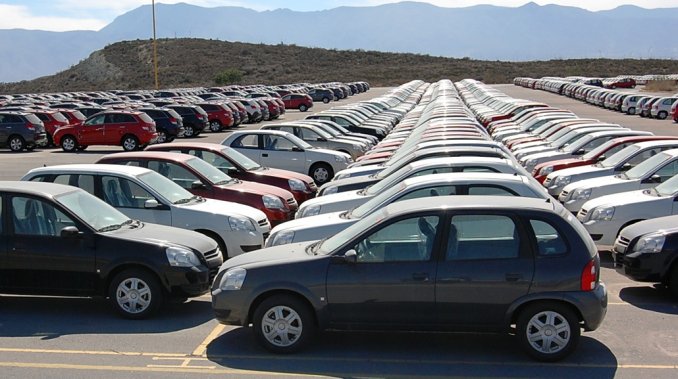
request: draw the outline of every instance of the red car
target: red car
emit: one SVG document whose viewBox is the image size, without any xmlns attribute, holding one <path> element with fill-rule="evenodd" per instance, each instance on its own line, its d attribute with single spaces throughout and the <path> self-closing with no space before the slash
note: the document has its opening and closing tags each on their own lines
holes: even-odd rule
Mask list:
<svg viewBox="0 0 678 379">
<path fill-rule="evenodd" d="M 56 130 L 53 137 L 55 144 L 61 146 L 64 151 L 71 152 L 77 150 L 82 150 L 91 145 L 120 145 L 127 151 L 133 151 L 156 141 L 158 137 L 153 119 L 143 112 L 133 111 L 112 110 L 98 113 L 89 117 L 81 124 L 64 126 Z"/>
<path fill-rule="evenodd" d="M 546 162 L 539 164 L 533 169 L 532 174 L 542 185 L 548 175 L 552 172 L 568 168 L 589 165 L 593 164 L 610 156 L 628 146 L 639 142 L 659 140 L 676 140 L 678 137 L 664 136 L 632 136 L 617 138 L 610 140 L 597 148 L 582 156 L 578 157 Z"/>
<path fill-rule="evenodd" d="M 298 204 L 316 196 L 317 188 L 312 178 L 306 175 L 286 170 L 264 167 L 237 151 L 229 147 L 220 144 L 212 143 L 188 142 L 176 142 L 171 144 L 164 144 L 152 145 L 146 148 L 147 151 L 165 151 L 182 153 L 196 156 L 206 161 L 232 177 L 242 180 L 250 181 L 275 186 L 291 192 L 294 196 Z"/>
<path fill-rule="evenodd" d="M 618 88 L 635 88 L 637 82 L 632 78 L 612 78 L 603 80 L 603 85 L 605 88 L 609 88 L 613 89 Z"/>
<path fill-rule="evenodd" d="M 170 179 L 195 195 L 209 198 L 234 202 L 254 207 L 264 212 L 272 225 L 292 219 L 299 206 L 291 192 L 270 185 L 234 179 L 202 159 L 186 154 L 157 151 L 144 151 L 109 154 L 99 159 L 96 163 L 117 164 L 130 165 L 143 167 L 153 170 Z"/>
<path fill-rule="evenodd" d="M 69 125 L 69 121 L 63 114 L 56 110 L 50 109 L 39 109 L 30 111 L 35 114 L 44 124 L 47 135 L 47 146 L 51 146 L 54 144 L 53 139 L 54 132 L 59 128 L 65 126 Z"/>
<path fill-rule="evenodd" d="M 306 111 L 313 106 L 313 100 L 309 95 L 297 93 L 290 93 L 282 96 L 282 100 L 286 109 L 297 109 L 302 112 Z"/>
<path fill-rule="evenodd" d="M 208 115 L 209 128 L 211 132 L 219 132 L 226 128 L 234 127 L 234 119 L 232 111 L 228 106 L 219 102 L 205 102 L 194 104 L 201 107 Z"/>
<path fill-rule="evenodd" d="M 678 101 L 677 101 L 675 102 L 674 102 L 671 108 L 671 112 L 674 122 L 678 122 Z"/>
</svg>

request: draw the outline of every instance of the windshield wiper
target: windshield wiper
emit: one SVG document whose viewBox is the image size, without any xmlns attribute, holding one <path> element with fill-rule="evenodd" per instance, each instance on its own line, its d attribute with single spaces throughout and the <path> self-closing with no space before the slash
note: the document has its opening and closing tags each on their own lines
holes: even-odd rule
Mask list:
<svg viewBox="0 0 678 379">
<path fill-rule="evenodd" d="M 215 185 L 223 185 L 228 184 L 234 182 L 234 179 L 226 179 L 228 180 L 223 180 L 215 183 Z"/>
<path fill-rule="evenodd" d="M 100 232 L 107 232 L 116 230 L 120 229 L 125 225 L 129 224 L 133 222 L 134 221 L 130 219 L 120 224 L 114 224 L 106 226 L 97 230 Z"/>
</svg>

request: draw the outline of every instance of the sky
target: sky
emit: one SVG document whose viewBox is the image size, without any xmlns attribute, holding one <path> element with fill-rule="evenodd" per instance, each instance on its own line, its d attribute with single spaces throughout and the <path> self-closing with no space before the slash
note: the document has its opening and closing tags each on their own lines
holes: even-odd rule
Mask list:
<svg viewBox="0 0 678 379">
<path fill-rule="evenodd" d="M 0 0 L 0 29 L 10 29 L 17 28 L 56 31 L 79 30 L 99 30 L 112 21 L 116 17 L 139 6 L 150 4 L 152 0 Z M 173 3 L 182 2 L 206 7 L 225 6 L 242 6 L 260 11 L 286 8 L 298 11 L 311 11 L 335 8 L 339 6 L 370 6 L 398 2 L 390 0 L 226 0 L 156 0 L 156 3 Z M 678 0 L 553 0 L 549 1 L 535 0 L 540 5 L 555 4 L 579 7 L 594 11 L 611 9 L 623 4 L 637 5 L 646 8 L 657 8 L 678 7 Z M 530 0 L 416 0 L 444 7 L 461 7 L 484 4 L 512 7 L 521 6 Z"/>
</svg>

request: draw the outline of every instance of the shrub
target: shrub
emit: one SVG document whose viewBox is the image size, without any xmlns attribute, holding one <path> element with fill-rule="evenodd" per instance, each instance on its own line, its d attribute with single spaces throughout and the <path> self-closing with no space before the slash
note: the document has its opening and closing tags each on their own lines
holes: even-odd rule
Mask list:
<svg viewBox="0 0 678 379">
<path fill-rule="evenodd" d="M 228 69 L 224 70 L 219 73 L 215 76 L 214 80 L 217 85 L 223 85 L 234 84 L 242 81 L 243 74 L 240 70 L 233 68 Z"/>
</svg>

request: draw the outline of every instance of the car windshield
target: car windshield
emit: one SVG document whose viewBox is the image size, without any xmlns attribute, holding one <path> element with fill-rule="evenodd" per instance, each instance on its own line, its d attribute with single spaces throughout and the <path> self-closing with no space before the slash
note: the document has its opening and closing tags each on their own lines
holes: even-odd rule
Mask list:
<svg viewBox="0 0 678 379">
<path fill-rule="evenodd" d="M 659 196 L 674 196 L 678 191 L 678 175 L 675 175 L 663 183 L 660 184 L 654 188 L 656 192 Z"/>
<path fill-rule="evenodd" d="M 98 231 L 104 231 L 118 229 L 123 225 L 131 223 L 131 219 L 113 207 L 102 200 L 82 190 L 77 190 L 54 197 L 55 201 L 68 209 L 80 219 L 94 229 Z"/>
<path fill-rule="evenodd" d="M 670 158 L 668 154 L 660 153 L 656 155 L 641 162 L 636 166 L 630 169 L 625 173 L 621 174 L 622 177 L 628 179 L 640 179 L 646 176 L 650 172 L 663 162 Z"/>
<path fill-rule="evenodd" d="M 154 171 L 152 171 L 138 176 L 138 179 L 157 192 L 162 197 L 166 200 L 174 204 L 185 203 L 195 198 L 195 196 L 168 178 Z"/>
<path fill-rule="evenodd" d="M 213 184 L 226 184 L 234 181 L 235 180 L 217 168 L 208 163 L 203 160 L 198 158 L 194 158 L 187 161 L 185 163 L 199 173 Z"/>
<path fill-rule="evenodd" d="M 617 165 L 631 157 L 638 151 L 640 150 L 640 147 L 636 145 L 630 145 L 609 157 L 596 165 L 600 167 L 604 167 L 608 168 L 617 166 Z"/>
<path fill-rule="evenodd" d="M 348 218 L 355 219 L 360 219 L 366 216 L 371 213 L 377 209 L 381 208 L 386 201 L 400 192 L 405 190 L 407 186 L 402 182 L 401 182 L 387 189 L 381 193 L 375 196 L 365 203 L 349 212 Z"/>
<path fill-rule="evenodd" d="M 329 238 L 323 240 L 314 248 L 314 252 L 320 255 L 328 255 L 334 253 L 339 248 L 359 234 L 369 228 L 382 222 L 387 216 L 387 211 L 383 208 L 379 211 L 376 211 Z"/>
<path fill-rule="evenodd" d="M 411 165 L 406 166 L 401 168 L 401 169 L 386 175 L 382 175 L 386 170 L 379 173 L 376 177 L 381 180 L 366 189 L 365 194 L 374 196 L 382 192 L 386 189 L 399 183 L 402 179 L 410 176 L 413 169 Z"/>
<path fill-rule="evenodd" d="M 261 169 L 262 167 L 258 164 L 252 160 L 241 153 L 229 147 L 225 147 L 221 149 L 223 154 L 227 156 L 237 164 L 243 168 L 248 171 Z"/>
</svg>

